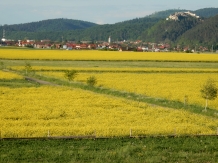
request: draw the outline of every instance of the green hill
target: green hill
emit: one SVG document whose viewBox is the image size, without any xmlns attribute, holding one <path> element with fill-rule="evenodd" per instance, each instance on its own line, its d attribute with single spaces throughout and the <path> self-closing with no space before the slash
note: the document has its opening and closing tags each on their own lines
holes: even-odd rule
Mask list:
<svg viewBox="0 0 218 163">
<path fill-rule="evenodd" d="M 195 13 L 201 17 L 207 18 L 212 17 L 218 14 L 218 8 L 203 8 L 205 9 L 200 9 L 193 12 Z"/>
<path fill-rule="evenodd" d="M 216 45 L 218 42 L 218 15 L 215 16 L 205 20 L 201 23 L 196 26 L 188 31 L 182 35 L 181 36 L 177 41 L 182 44 L 196 44 L 200 45 L 202 44 L 210 46 L 211 44 Z"/>
<path fill-rule="evenodd" d="M 42 32 L 59 31 L 73 30 L 80 29 L 85 29 L 91 27 L 98 25 L 97 24 L 89 22 L 79 20 L 65 19 L 48 19 L 50 20 L 45 20 L 37 22 L 26 23 L 24 24 L 6 25 L 5 24 L 4 29 L 8 31 L 27 32 Z"/>
<path fill-rule="evenodd" d="M 61 41 L 63 37 L 67 41 L 80 41 L 84 40 L 91 41 L 106 41 L 110 35 L 113 41 L 130 40 L 135 40 L 139 39 L 144 41 L 155 42 L 169 42 L 173 43 L 182 42 L 187 43 L 186 37 L 190 42 L 198 42 L 204 44 L 207 42 L 211 43 L 217 41 L 217 35 L 213 34 L 216 29 L 216 18 L 210 18 L 218 14 L 218 8 L 205 8 L 194 11 L 190 11 L 202 17 L 203 21 L 190 17 L 185 18 L 178 21 L 165 21 L 168 16 L 177 12 L 188 11 L 184 9 L 173 9 L 164 11 L 156 12 L 148 16 L 142 18 L 138 18 L 126 21 L 113 24 L 98 25 L 94 23 L 77 20 L 65 19 L 54 19 L 22 24 L 10 25 L 4 25 L 3 27 L 6 32 L 6 37 L 16 40 L 21 39 L 35 39 L 33 40 L 49 39 L 55 41 Z M 200 37 L 199 32 L 203 30 L 205 34 L 206 32 L 205 37 Z M 3 30 L 1 26 L 0 28 L 1 32 Z M 2 37 L 2 33 L 0 33 L 0 37 Z M 206 25 L 209 23 L 211 25 Z"/>
<path fill-rule="evenodd" d="M 189 17 L 187 18 L 181 19 L 180 21 L 168 20 L 162 20 L 144 32 L 140 39 L 153 42 L 175 42 L 179 36 L 180 36 L 200 23 L 201 23 L 201 21 L 197 19 Z"/>
<path fill-rule="evenodd" d="M 149 28 L 159 21 L 161 19 L 157 18 L 152 18 L 147 17 L 143 18 L 139 18 L 114 24 L 110 25 L 109 24 L 101 25 L 93 25 L 92 27 L 88 27 L 84 29 L 64 30 L 42 30 L 38 31 L 22 30 L 16 31 L 6 27 L 7 37 L 9 38 L 18 39 L 22 39 L 26 38 L 35 40 L 48 39 L 56 41 L 61 41 L 62 37 L 63 36 L 65 40 L 76 41 L 87 40 L 91 41 L 98 40 L 107 40 L 110 35 L 113 40 L 113 41 L 118 40 L 137 39 L 145 29 Z"/>
</svg>

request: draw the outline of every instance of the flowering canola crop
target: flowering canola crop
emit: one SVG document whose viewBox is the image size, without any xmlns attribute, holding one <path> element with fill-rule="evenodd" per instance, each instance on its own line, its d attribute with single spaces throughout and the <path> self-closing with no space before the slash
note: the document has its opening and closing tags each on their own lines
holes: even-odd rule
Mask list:
<svg viewBox="0 0 218 163">
<path fill-rule="evenodd" d="M 155 73 L 161 72 L 178 73 L 183 73 L 181 72 L 188 73 L 192 73 L 190 72 L 197 73 L 218 73 L 218 68 L 158 68 L 154 67 L 138 68 L 128 68 L 130 67 L 122 68 L 117 68 L 99 67 L 88 67 L 90 68 L 84 67 L 60 67 L 54 66 L 56 67 L 46 66 L 32 66 L 32 70 L 37 71 L 57 71 L 74 70 L 82 72 L 128 72 L 135 73 L 142 72 Z M 11 69 L 16 70 L 25 70 L 25 67 L 23 66 L 12 66 Z"/>
<path fill-rule="evenodd" d="M 14 73 L 2 71 L 0 69 L 0 79 L 23 79 L 23 77 Z"/>
<path fill-rule="evenodd" d="M 0 97 L 1 101 L 0 106 L 0 137 L 39 137 L 48 135 L 48 131 L 50 136 L 88 135 L 105 136 L 109 137 L 118 136 L 128 136 L 131 128 L 133 136 L 142 135 L 152 135 L 161 134 L 165 135 L 172 134 L 215 134 L 218 126 L 218 122 L 217 118 L 211 118 L 206 116 L 194 114 L 184 110 L 177 110 L 155 106 L 151 106 L 145 103 L 132 101 L 125 99 L 104 95 L 78 89 L 73 89 L 69 87 L 52 87 L 48 86 L 34 87 L 11 88 L 0 86 Z M 93 76 L 97 77 L 97 86 L 105 87 L 122 91 L 132 92 L 158 98 L 166 98 L 170 100 L 175 100 L 184 101 L 184 97 L 188 98 L 188 103 L 193 104 L 204 105 L 204 101 L 200 96 L 200 89 L 202 85 L 209 77 L 218 82 L 217 69 L 191 68 L 130 68 L 87 68 L 79 67 L 79 68 L 39 66 L 32 66 L 32 70 L 37 70 L 36 74 L 49 77 L 53 77 L 64 80 L 64 72 L 54 72 L 61 70 L 74 69 L 79 72 L 74 80 L 85 83 L 88 77 Z M 204 62 L 202 61 L 214 62 L 218 62 L 218 55 L 208 54 L 163 53 L 146 53 L 124 52 L 86 51 L 41 50 L 22 50 L 0 49 L 0 58 L 4 59 L 57 60 L 120 60 L 118 61 L 126 60 L 171 61 L 185 61 Z M 0 71 L 0 79 L 21 79 L 24 77 L 8 72 Z M 218 109 L 218 99 L 209 102 L 209 106 Z M 24 67 L 10 67 L 15 70 L 24 70 Z"/>
<path fill-rule="evenodd" d="M 0 124 L 1 137 L 24 137 L 47 136 L 49 130 L 50 136 L 89 135 L 96 134 L 96 136 L 105 136 L 109 137 L 116 136 L 128 136 L 131 128 L 132 130 L 132 135 L 151 134 L 175 134 L 214 134 L 218 125 L 218 120 L 195 114 L 182 110 L 176 110 L 154 106 L 150 106 L 144 103 L 130 101 L 125 99 L 112 97 L 78 89 L 70 89 L 66 87 L 58 87 L 42 86 L 37 88 L 33 87 L 27 88 L 13 88 L 1 87 L 0 92 L 0 97 L 1 101 L 0 106 Z"/>
<path fill-rule="evenodd" d="M 126 60 L 131 60 L 136 61 L 140 60 L 157 61 L 210 61 L 215 62 L 213 61 L 218 61 L 218 55 L 210 54 L 201 54 L 179 53 L 165 52 L 160 53 L 159 51 L 158 53 L 152 52 L 139 52 L 141 53 L 134 52 L 102 51 L 93 50 L 79 51 L 74 50 L 70 51 L 62 50 L 22 50 L 4 49 L 0 49 L 0 59 L 21 59 L 42 60 L 102 60 L 106 61 L 111 60 L 121 60 L 119 61 Z"/>
<path fill-rule="evenodd" d="M 86 82 L 86 79 L 91 76 L 95 76 L 98 81 L 98 86 L 101 86 L 109 88 L 116 89 L 122 91 L 132 92 L 158 98 L 165 98 L 171 100 L 177 100 L 183 102 L 186 97 L 189 104 L 196 104 L 204 106 L 205 102 L 203 98 L 201 97 L 200 90 L 203 84 L 208 78 L 212 78 L 216 81 L 218 81 L 218 76 L 214 73 L 110 73 L 112 72 L 97 73 L 93 72 L 87 73 L 80 72 L 75 79 L 77 81 Z M 56 77 L 57 78 L 64 79 L 63 72 L 41 72 L 46 76 Z M 209 101 L 209 106 L 213 108 L 218 109 L 218 100 Z"/>
</svg>

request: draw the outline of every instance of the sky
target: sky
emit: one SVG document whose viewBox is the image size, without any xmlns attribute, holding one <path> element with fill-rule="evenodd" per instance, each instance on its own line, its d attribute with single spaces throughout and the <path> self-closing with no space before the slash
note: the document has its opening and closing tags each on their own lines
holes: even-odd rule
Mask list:
<svg viewBox="0 0 218 163">
<path fill-rule="evenodd" d="M 136 18 L 144 17 L 151 14 L 155 12 L 162 11 L 169 9 L 180 9 L 195 10 L 204 8 L 213 7 L 218 8 L 218 0 L 173 0 L 175 1 L 169 0 L 130 0 L 111 0 L 107 1 L 103 0 L 0 0 L 0 25 L 6 25 L 17 24 L 33 22 L 50 19 L 63 18 L 86 21 L 95 23 L 100 24 L 112 24 Z"/>
</svg>

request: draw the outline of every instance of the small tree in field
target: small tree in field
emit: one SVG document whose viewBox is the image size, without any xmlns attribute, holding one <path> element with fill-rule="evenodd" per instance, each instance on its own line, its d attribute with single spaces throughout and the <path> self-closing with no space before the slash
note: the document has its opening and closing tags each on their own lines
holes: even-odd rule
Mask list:
<svg viewBox="0 0 218 163">
<path fill-rule="evenodd" d="M 214 80 L 209 78 L 202 87 L 200 91 L 201 92 L 201 96 L 206 100 L 205 109 L 204 111 L 207 111 L 208 101 L 209 100 L 213 100 L 217 97 L 217 93 L 218 89 L 216 85 Z"/>
<path fill-rule="evenodd" d="M 5 67 L 3 62 L 0 62 L 0 69 L 4 69 L 4 67 Z"/>
<path fill-rule="evenodd" d="M 74 80 L 75 76 L 76 78 L 77 72 L 76 70 L 66 70 L 64 76 L 68 81 L 70 81 Z"/>
<path fill-rule="evenodd" d="M 97 80 L 96 77 L 92 76 L 91 75 L 88 79 L 87 77 L 87 84 L 91 86 L 93 86 L 97 84 Z"/>
<path fill-rule="evenodd" d="M 32 67 L 30 63 L 26 62 L 25 65 L 26 74 L 28 74 L 32 69 Z"/>
</svg>

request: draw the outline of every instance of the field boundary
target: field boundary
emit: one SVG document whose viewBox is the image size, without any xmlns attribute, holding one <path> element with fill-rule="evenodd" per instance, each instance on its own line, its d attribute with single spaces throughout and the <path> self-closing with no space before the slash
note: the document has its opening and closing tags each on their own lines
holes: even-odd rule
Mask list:
<svg viewBox="0 0 218 163">
<path fill-rule="evenodd" d="M 39 137 L 18 137 L 4 138 L 0 138 L 0 141 L 9 140 L 66 140 L 83 139 L 106 139 L 123 138 L 135 139 L 140 138 L 153 138 L 151 137 L 160 138 L 165 138 L 163 137 L 169 138 L 186 137 L 218 137 L 218 134 L 213 134 L 209 135 L 205 134 L 185 135 L 177 135 L 171 134 L 173 135 L 152 135 L 134 136 L 123 136 L 105 137 L 101 137 L 103 136 L 98 137 L 94 135 L 86 136 L 57 136 Z"/>
<path fill-rule="evenodd" d="M 218 61 L 208 60 L 158 60 L 154 59 L 146 60 L 147 59 L 143 60 L 133 59 L 125 60 L 119 59 L 121 60 L 115 59 L 116 60 L 110 59 L 45 59 L 29 58 L 12 58 L 14 59 L 8 58 L 0 58 L 0 60 L 26 60 L 43 61 L 98 61 L 115 62 L 186 62 L 191 63 L 189 62 L 204 63 L 206 62 L 211 63 L 218 63 Z M 218 54 L 214 54 L 214 55 L 218 55 Z"/>
<path fill-rule="evenodd" d="M 24 139 L 29 140 L 41 140 L 48 139 L 46 140 L 64 139 L 104 139 L 121 138 L 139 138 L 156 137 L 193 137 L 207 137 L 209 136 L 218 137 L 218 126 L 213 134 L 192 134 L 180 134 L 176 132 L 176 128 L 171 134 L 170 132 L 167 134 L 139 134 L 134 135 L 133 132 L 135 130 L 130 129 L 129 132 L 129 136 L 128 134 L 121 136 L 103 136 L 99 135 L 99 137 L 96 133 L 96 131 L 94 131 L 92 135 L 80 135 L 58 136 L 53 136 L 50 134 L 50 130 L 47 131 L 47 136 L 37 137 L 38 136 L 33 137 L 29 136 L 25 137 L 18 137 L 18 135 L 15 136 L 17 137 L 2 137 L 2 133 L 0 129 L 0 140 L 20 140 Z"/>
<path fill-rule="evenodd" d="M 21 140 L 25 139 L 30 140 L 35 140 L 33 139 L 38 140 L 43 140 L 47 139 L 48 140 L 63 139 L 96 139 L 96 136 L 50 136 L 48 137 L 28 137 L 12 138 L 0 138 L 0 140 Z"/>
</svg>

